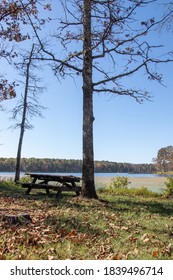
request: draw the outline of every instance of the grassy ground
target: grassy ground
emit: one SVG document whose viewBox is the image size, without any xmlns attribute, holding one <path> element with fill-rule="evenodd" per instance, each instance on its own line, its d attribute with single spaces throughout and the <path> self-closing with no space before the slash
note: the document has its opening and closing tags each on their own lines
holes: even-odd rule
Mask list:
<svg viewBox="0 0 173 280">
<path fill-rule="evenodd" d="M 0 182 L 0 212 L 1 216 L 0 225 L 0 259 L 89 259 L 168 259 L 173 259 L 173 199 L 165 199 L 160 196 L 156 197 L 131 195 L 112 195 L 105 193 L 99 194 L 100 200 L 89 200 L 74 196 L 75 195 L 64 194 L 57 200 L 54 194 L 48 197 L 44 194 L 33 193 L 27 196 L 21 187 L 8 182 Z M 32 219 L 32 223 L 11 225 L 2 219 L 3 215 L 8 214 L 19 214 L 22 213 L 28 213 Z"/>
</svg>

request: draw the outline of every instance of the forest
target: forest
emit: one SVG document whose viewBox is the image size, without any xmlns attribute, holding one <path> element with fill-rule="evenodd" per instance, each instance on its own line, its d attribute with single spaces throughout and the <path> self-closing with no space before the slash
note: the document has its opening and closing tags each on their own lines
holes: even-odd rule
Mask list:
<svg viewBox="0 0 173 280">
<path fill-rule="evenodd" d="M 68 159 L 57 159 L 51 158 L 53 159 L 45 158 L 21 158 L 21 172 L 46 172 L 69 173 L 67 172 L 74 173 L 82 173 L 82 160 Z M 152 173 L 156 172 L 156 168 L 154 164 L 139 164 L 125 163 L 121 163 L 106 161 L 94 161 L 95 173 Z M 16 158 L 0 158 L 0 172 L 14 172 L 15 170 Z"/>
</svg>

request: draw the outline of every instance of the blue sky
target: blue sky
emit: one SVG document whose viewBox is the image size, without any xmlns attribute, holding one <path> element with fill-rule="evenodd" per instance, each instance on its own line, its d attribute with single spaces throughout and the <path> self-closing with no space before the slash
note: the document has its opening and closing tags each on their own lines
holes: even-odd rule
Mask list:
<svg viewBox="0 0 173 280">
<path fill-rule="evenodd" d="M 146 101 L 142 104 L 139 104 L 129 97 L 123 96 L 113 96 L 105 94 L 94 94 L 94 148 L 95 160 L 106 160 L 119 162 L 142 163 L 148 163 L 152 162 L 152 158 L 156 157 L 158 149 L 169 145 L 173 145 L 173 131 L 172 127 L 173 115 L 172 105 L 173 103 L 173 82 L 172 78 L 173 64 L 160 65 L 160 71 L 164 76 L 164 87 L 154 82 L 146 82 L 141 72 L 134 78 L 127 78 L 124 82 L 128 85 L 132 84 L 137 87 L 145 88 L 150 91 L 153 97 L 151 102 Z M 67 78 L 59 83 L 49 69 L 41 73 L 47 86 L 47 91 L 40 96 L 40 102 L 44 106 L 49 108 L 43 112 L 44 118 L 34 118 L 32 122 L 34 129 L 25 131 L 24 141 L 22 151 L 22 157 L 54 158 L 77 159 L 82 159 L 82 93 L 80 80 Z M 7 113 L 16 104 L 17 99 L 2 102 L 6 111 L 0 112 L 0 157 L 16 157 L 19 133 L 18 129 L 13 130 L 7 128 L 12 124 L 9 120 L 10 115 Z M 156 31 L 155 36 L 166 42 L 167 48 L 172 48 L 172 33 L 165 31 L 161 33 Z M 16 77 L 16 73 L 12 70 L 8 68 L 5 62 L 0 62 L 4 72 L 8 72 L 11 78 Z M 17 95 L 20 96 L 20 89 Z"/>
</svg>

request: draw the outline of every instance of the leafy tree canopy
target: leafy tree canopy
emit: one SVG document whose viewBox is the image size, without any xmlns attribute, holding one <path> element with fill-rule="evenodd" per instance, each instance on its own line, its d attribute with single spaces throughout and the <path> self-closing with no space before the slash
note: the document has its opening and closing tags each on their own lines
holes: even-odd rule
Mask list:
<svg viewBox="0 0 173 280">
<path fill-rule="evenodd" d="M 0 59 L 4 59 L 10 64 L 12 64 L 12 60 L 17 56 L 17 51 L 15 51 L 15 45 L 23 41 L 31 39 L 33 35 L 31 31 L 33 27 L 37 29 L 41 29 L 41 26 L 45 24 L 49 19 L 42 19 L 39 14 L 39 5 L 45 10 L 50 10 L 51 8 L 50 4 L 46 4 L 44 0 L 40 2 L 36 0 L 16 0 L 18 1 L 10 0 L 2 0 L 0 4 L 0 36 L 1 40 L 0 45 Z M 11 82 L 5 77 L 4 73 L 0 73 L 0 102 L 7 99 L 15 97 L 16 95 L 15 87 L 17 86 L 16 82 Z"/>
<path fill-rule="evenodd" d="M 164 147 L 159 149 L 157 155 L 157 156 L 154 160 L 154 161 L 156 164 L 158 171 L 163 172 L 173 171 L 173 146 L 169 145 L 171 146 Z"/>
</svg>

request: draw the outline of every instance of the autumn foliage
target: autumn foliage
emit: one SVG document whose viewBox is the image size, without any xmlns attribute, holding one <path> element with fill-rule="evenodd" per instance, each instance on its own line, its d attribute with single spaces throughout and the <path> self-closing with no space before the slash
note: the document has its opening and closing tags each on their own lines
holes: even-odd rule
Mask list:
<svg viewBox="0 0 173 280">
<path fill-rule="evenodd" d="M 16 96 L 16 93 L 14 89 L 15 83 L 11 84 L 9 84 L 7 80 L 3 79 L 1 79 L 0 82 L 0 103 L 3 100 L 5 100 L 9 98 L 12 98 Z"/>
<path fill-rule="evenodd" d="M 17 52 L 13 51 L 14 46 L 19 43 L 27 40 L 31 39 L 32 33 L 34 27 L 39 29 L 43 25 L 46 23 L 46 20 L 39 18 L 38 4 L 38 0 L 29 0 L 23 1 L 19 0 L 15 1 L 11 0 L 2 0 L 0 4 L 0 36 L 1 40 L 0 45 L 0 59 L 6 59 L 11 66 L 12 64 L 12 60 L 17 57 Z M 6 79 L 4 78 L 4 74 L 0 73 L 0 102 L 7 99 L 12 98 L 16 96 L 16 86 L 15 82 L 11 83 Z M 44 4 L 44 0 L 42 2 L 43 9 L 51 10 L 50 4 Z"/>
</svg>

